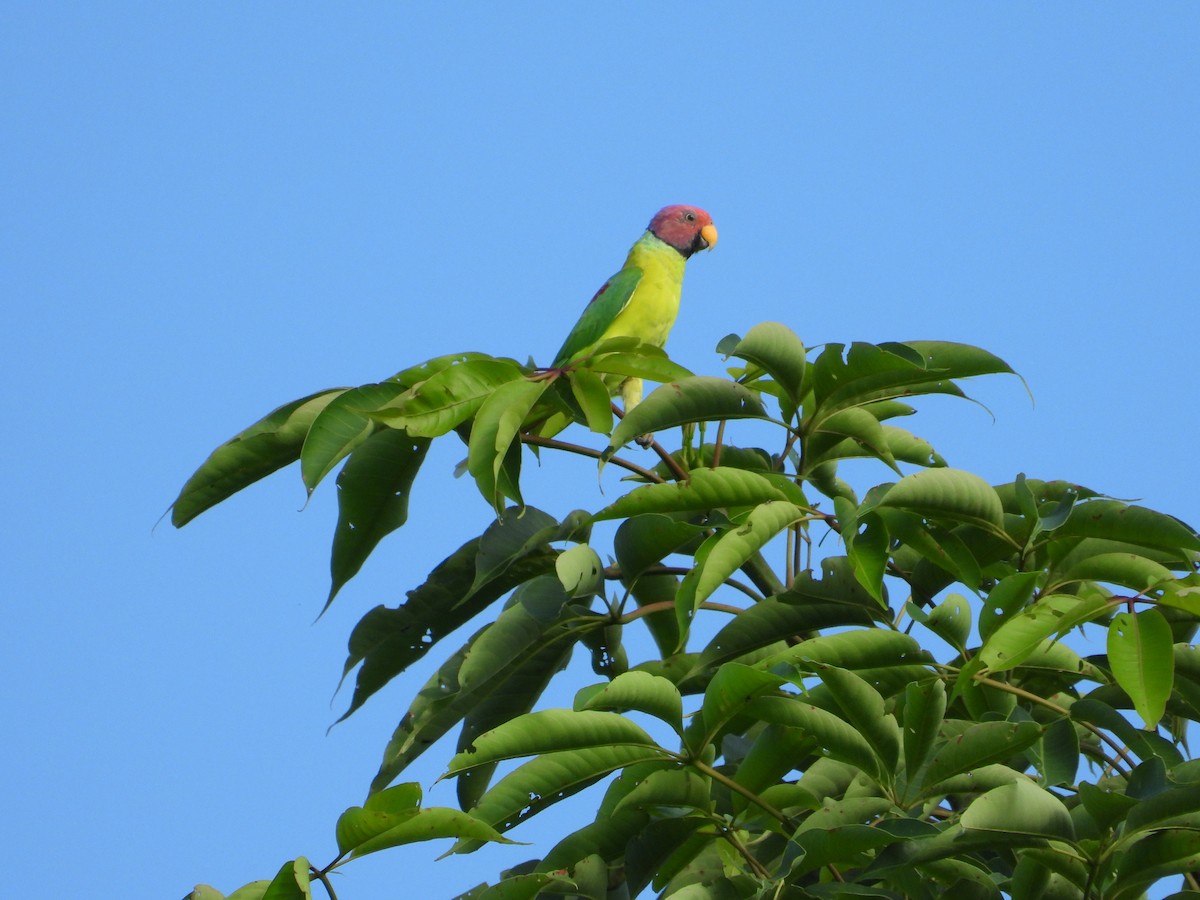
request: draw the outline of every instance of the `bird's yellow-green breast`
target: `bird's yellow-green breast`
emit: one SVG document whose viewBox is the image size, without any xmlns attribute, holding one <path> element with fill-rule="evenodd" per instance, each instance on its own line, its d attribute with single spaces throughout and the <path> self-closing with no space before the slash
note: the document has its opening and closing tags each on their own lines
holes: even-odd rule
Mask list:
<svg viewBox="0 0 1200 900">
<path fill-rule="evenodd" d="M 664 346 L 668 335 L 678 315 L 686 260 L 681 254 L 648 231 L 631 248 L 623 268 L 637 267 L 642 275 L 628 302 L 602 334 L 601 339 L 625 336 L 632 336 L 660 347 Z"/>
</svg>

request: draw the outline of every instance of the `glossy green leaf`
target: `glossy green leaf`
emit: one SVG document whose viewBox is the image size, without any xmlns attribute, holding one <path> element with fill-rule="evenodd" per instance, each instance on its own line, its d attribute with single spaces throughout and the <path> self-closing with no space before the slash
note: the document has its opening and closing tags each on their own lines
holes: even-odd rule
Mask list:
<svg viewBox="0 0 1200 900">
<path fill-rule="evenodd" d="M 1042 728 L 1033 722 L 1014 722 L 992 721 L 972 724 L 958 735 L 946 741 L 936 748 L 923 775 L 924 784 L 932 785 L 958 774 L 993 763 L 1002 762 L 1034 743 L 1041 736 Z"/>
<path fill-rule="evenodd" d="M 682 733 L 682 698 L 678 689 L 669 679 L 639 671 L 631 671 L 620 674 L 609 683 L 584 689 L 576 696 L 575 709 L 624 711 L 629 710 L 643 712 L 664 721 L 677 732 Z"/>
<path fill-rule="evenodd" d="M 1178 765 L 1184 761 L 1179 750 L 1174 744 L 1155 733 L 1136 728 L 1130 721 L 1111 706 L 1103 702 L 1086 696 L 1070 705 L 1070 715 L 1073 720 L 1087 723 L 1111 732 L 1131 751 L 1144 761 L 1159 759 L 1168 768 Z"/>
<path fill-rule="evenodd" d="M 1155 727 L 1164 715 L 1174 680 L 1174 665 L 1173 640 L 1170 627 L 1163 615 L 1157 609 L 1148 609 L 1134 614 L 1122 612 L 1115 617 L 1108 630 L 1108 657 L 1112 672 L 1118 683 L 1129 695 L 1148 729 Z"/>
<path fill-rule="evenodd" d="M 849 603 L 811 600 L 793 603 L 774 598 L 769 598 L 753 605 L 736 616 L 721 628 L 702 652 L 699 663 L 700 667 L 706 668 L 787 639 L 826 628 L 850 625 L 871 625 L 871 616 L 861 606 Z"/>
<path fill-rule="evenodd" d="M 613 433 L 606 456 L 640 435 L 655 432 L 693 422 L 766 417 L 766 412 L 757 395 L 746 387 L 724 379 L 707 376 L 696 376 L 663 385 L 652 392 L 634 409 L 628 411 Z"/>
<path fill-rule="evenodd" d="M 780 488 L 762 474 L 736 468 L 719 467 L 694 469 L 689 473 L 687 482 L 654 484 L 637 488 L 595 514 L 593 519 L 597 521 L 642 515 L 708 511 L 714 509 L 753 506 L 770 500 L 783 501 L 786 496 Z"/>
<path fill-rule="evenodd" d="M 630 807 L 670 807 L 693 808 L 706 812 L 710 807 L 710 780 L 691 769 L 663 769 L 652 773 L 621 799 L 614 812 Z"/>
<path fill-rule="evenodd" d="M 662 349 L 642 342 L 635 350 L 597 353 L 580 364 L 597 373 L 639 378 L 661 383 L 679 381 L 693 376 L 688 369 L 670 360 Z"/>
<path fill-rule="evenodd" d="M 511 452 L 519 453 L 518 435 L 528 415 L 547 388 L 548 382 L 523 379 L 516 379 L 496 387 L 477 410 L 471 430 L 468 452 L 467 470 L 474 478 L 481 493 L 500 513 L 506 497 L 522 505 L 520 495 L 515 484 L 508 484 L 502 477 L 502 471 Z"/>
<path fill-rule="evenodd" d="M 728 349 L 727 353 L 760 367 L 782 388 L 794 408 L 798 407 L 803 397 L 806 366 L 806 350 L 800 338 L 787 326 L 776 322 L 765 322 L 753 326 L 744 338 Z"/>
<path fill-rule="evenodd" d="M 924 623 L 928 628 L 952 646 L 960 650 L 965 648 L 972 624 L 971 609 L 967 599 L 959 594 L 952 593 L 945 596 L 941 603 L 928 613 Z"/>
<path fill-rule="evenodd" d="M 1117 883 L 1120 887 L 1109 892 L 1113 900 L 1135 900 L 1145 896 L 1146 888 L 1163 878 L 1197 870 L 1200 866 L 1200 831 L 1186 830 L 1165 830 L 1142 837 L 1126 849 L 1117 860 Z"/>
<path fill-rule="evenodd" d="M 890 781 L 896 770 L 900 758 L 901 732 L 895 717 L 886 712 L 883 697 L 863 679 L 852 672 L 832 666 L 823 666 L 818 669 L 818 674 L 834 698 L 844 717 L 870 745 L 879 763 L 878 771 L 885 780 Z"/>
<path fill-rule="evenodd" d="M 648 817 L 644 810 L 626 809 L 619 814 L 599 819 L 584 826 L 560 840 L 546 855 L 538 865 L 539 870 L 551 872 L 573 866 L 576 862 L 593 853 L 597 854 L 606 859 L 614 859 L 619 857 L 630 840 L 645 827 Z"/>
<path fill-rule="evenodd" d="M 1045 596 L 1004 622 L 990 637 L 979 652 L 980 659 L 991 671 L 1003 671 L 1019 664 L 1042 645 L 1043 641 L 1061 636 L 1071 629 L 1101 615 L 1108 610 L 1109 604 L 1102 598 L 1084 598 L 1064 594 Z"/>
<path fill-rule="evenodd" d="M 583 537 L 570 516 L 561 523 L 537 508 L 527 506 L 507 509 L 488 527 L 478 541 L 475 579 L 469 590 L 464 593 L 464 599 L 470 598 L 476 590 L 490 582 L 515 563 L 539 552 L 553 541 Z"/>
<path fill-rule="evenodd" d="M 1195 530 L 1175 517 L 1112 499 L 1092 499 L 1075 505 L 1069 517 L 1056 534 L 1060 536 L 1071 535 L 1100 538 L 1162 549 L 1170 551 L 1181 549 L 1200 551 L 1200 537 Z"/>
<path fill-rule="evenodd" d="M 339 475 L 337 481 L 339 514 L 334 536 L 330 563 L 331 587 L 325 605 L 326 609 L 344 584 L 354 576 L 380 541 L 407 521 L 411 487 L 424 460 L 429 444 L 428 439 L 412 439 L 405 432 L 392 429 L 382 429 L 357 447 Z"/>
<path fill-rule="evenodd" d="M 552 805 L 590 786 L 611 773 L 634 765 L 662 760 L 662 752 L 632 745 L 612 745 L 543 753 L 524 763 L 503 777 L 484 795 L 470 813 L 503 833 Z M 482 845 L 479 841 L 465 840 L 455 845 L 454 852 L 470 852 Z"/>
<path fill-rule="evenodd" d="M 715 538 L 702 561 L 698 556 L 696 565 L 683 581 L 676 600 L 678 617 L 682 628 L 702 602 L 707 599 L 765 545 L 791 525 L 811 515 L 811 510 L 785 501 L 768 501 L 753 509 L 739 525 L 726 530 Z"/>
<path fill-rule="evenodd" d="M 461 751 L 471 744 L 477 736 L 530 711 L 546 689 L 552 678 L 566 667 L 575 647 L 571 640 L 551 640 L 536 649 L 522 655 L 522 659 L 504 680 L 502 688 L 491 692 L 486 697 L 477 699 L 463 718 L 455 751 Z M 488 788 L 496 766 L 479 766 L 462 773 L 456 780 L 456 791 L 460 808 L 467 810 L 475 805 Z"/>
<path fill-rule="evenodd" d="M 642 574 L 649 568 L 658 564 L 668 555 L 675 552 L 704 532 L 704 527 L 684 522 L 664 514 L 645 514 L 630 517 L 621 522 L 613 539 L 613 549 L 624 580 L 628 581 Z"/>
<path fill-rule="evenodd" d="M 407 389 L 403 384 L 387 382 L 380 384 L 369 384 L 343 392 L 326 405 L 313 422 L 304 440 L 300 456 L 302 479 L 310 494 L 320 482 L 343 459 L 372 434 L 378 424 L 366 414 L 392 401 Z"/>
<path fill-rule="evenodd" d="M 1018 572 L 1007 576 L 997 582 L 988 594 L 979 618 L 978 627 L 980 638 L 986 643 L 992 636 L 1000 625 L 1025 608 L 1032 597 L 1040 572 Z"/>
<path fill-rule="evenodd" d="M 802 671 L 814 671 L 816 665 L 822 663 L 852 670 L 926 663 L 930 659 L 916 641 L 908 635 L 882 628 L 870 628 L 844 632 L 812 638 L 780 652 L 757 664 L 759 668 L 773 670 L 780 665 L 792 666 Z"/>
<path fill-rule="evenodd" d="M 577 544 L 561 552 L 555 562 L 555 570 L 561 584 L 567 595 L 573 598 L 589 597 L 598 594 L 602 595 L 604 590 L 604 566 L 595 550 L 586 544 Z"/>
<path fill-rule="evenodd" d="M 1000 528 L 1003 524 L 1003 508 L 994 488 L 978 476 L 963 470 L 948 468 L 936 468 L 917 472 L 903 478 L 889 489 L 878 505 L 908 510 L 924 516 L 942 517 L 986 528 Z"/>
<path fill-rule="evenodd" d="M 727 663 L 720 667 L 705 690 L 703 706 L 695 721 L 697 727 L 703 726 L 703 736 L 692 746 L 697 750 L 708 744 L 732 717 L 740 713 L 751 699 L 778 688 L 783 682 L 782 678 L 758 669 L 735 663 Z"/>
<path fill-rule="evenodd" d="M 339 853 L 349 853 L 362 844 L 377 837 L 402 820 L 419 811 L 422 799 L 422 791 L 419 783 L 411 782 L 392 787 L 372 795 L 362 807 L 350 807 L 339 818 L 336 828 L 336 837 Z"/>
<path fill-rule="evenodd" d="M 869 512 L 856 520 L 853 533 L 842 528 L 848 557 L 851 562 L 855 576 L 859 583 L 880 605 L 885 605 L 883 579 L 889 559 L 889 543 L 890 539 L 886 525 L 880 516 Z"/>
<path fill-rule="evenodd" d="M 396 428 L 403 428 L 415 437 L 436 437 L 448 432 L 471 417 L 500 386 L 522 378 L 523 370 L 510 359 L 473 359 L 442 369 L 371 415 Z"/>
<path fill-rule="evenodd" d="M 262 894 L 262 900 L 311 900 L 310 864 L 306 857 L 301 856 L 284 864 Z"/>
<path fill-rule="evenodd" d="M 599 746 L 632 745 L 653 750 L 658 746 L 644 730 L 624 717 L 609 712 L 551 709 L 532 713 L 513 720 L 477 738 L 473 746 L 458 754 L 450 761 L 445 778 L 466 769 L 495 761 L 556 751 Z"/>
<path fill-rule="evenodd" d="M 422 657 L 442 639 L 522 582 L 552 571 L 556 554 L 544 547 L 504 557 L 504 566 L 494 557 L 490 572 L 481 578 L 477 571 L 477 561 L 482 555 L 483 540 L 477 538 L 468 542 L 434 569 L 423 584 L 408 594 L 407 601 L 398 608 L 376 607 L 367 613 L 354 628 L 349 639 L 348 655 L 343 670 L 343 678 L 361 663 L 352 700 L 342 718 L 346 718 L 389 681 Z"/>
<path fill-rule="evenodd" d="M 946 707 L 945 685 L 941 680 L 936 679 L 921 683 L 911 683 L 906 686 L 902 725 L 905 768 L 910 785 L 915 785 L 918 773 L 929 755 L 941 727 Z"/>
<path fill-rule="evenodd" d="M 313 422 L 324 408 L 348 388 L 337 388 L 316 393 L 280 407 L 219 446 L 186 482 L 171 507 L 172 524 L 180 528 L 203 512 L 244 488 L 299 458 L 304 440 Z"/>
<path fill-rule="evenodd" d="M 746 713 L 771 723 L 798 729 L 814 739 L 817 753 L 848 764 L 880 778 L 885 776 L 879 759 L 871 745 L 854 726 L 831 712 L 794 697 L 760 697 L 746 704 Z"/>
<path fill-rule="evenodd" d="M 848 439 L 865 450 L 867 455 L 877 458 L 898 471 L 884 427 L 875 416 L 865 409 L 854 407 L 839 411 L 820 420 L 820 425 L 813 431 L 806 449 L 812 462 L 840 458 L 844 455 L 839 452 L 842 441 Z"/>
<path fill-rule="evenodd" d="M 974 800 L 963 813 L 960 821 L 964 828 L 970 830 L 1021 834 L 1070 841 L 1074 840 L 1075 835 L 1069 811 L 1056 796 L 1028 781 L 1016 781 L 987 792 Z"/>
<path fill-rule="evenodd" d="M 562 875 L 534 872 L 507 877 L 495 884 L 459 896 L 456 900 L 530 900 L 544 893 L 550 892 L 556 895 L 570 895 L 577 887 L 574 881 Z"/>
<path fill-rule="evenodd" d="M 566 374 L 575 400 L 584 414 L 589 430 L 607 435 L 613 428 L 613 413 L 609 390 L 600 377 L 588 369 L 574 369 Z"/>
<path fill-rule="evenodd" d="M 1113 552 L 1093 555 L 1080 559 L 1065 572 L 1059 580 L 1065 582 L 1088 580 L 1123 586 L 1138 592 L 1146 592 L 1174 578 L 1170 570 L 1159 563 L 1136 554 Z"/>
</svg>

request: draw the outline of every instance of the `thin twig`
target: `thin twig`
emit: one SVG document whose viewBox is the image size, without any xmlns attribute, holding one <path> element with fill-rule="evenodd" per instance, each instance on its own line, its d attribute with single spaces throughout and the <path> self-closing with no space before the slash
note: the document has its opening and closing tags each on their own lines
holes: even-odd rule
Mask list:
<svg viewBox="0 0 1200 900">
<path fill-rule="evenodd" d="M 603 459 L 603 452 L 592 448 L 531 434 L 521 434 L 521 440 L 525 443 L 570 452 L 596 459 Z M 609 458 L 607 462 L 632 472 L 654 483 L 665 483 L 665 479 L 652 470 L 641 467 L 620 457 L 613 456 Z"/>
</svg>

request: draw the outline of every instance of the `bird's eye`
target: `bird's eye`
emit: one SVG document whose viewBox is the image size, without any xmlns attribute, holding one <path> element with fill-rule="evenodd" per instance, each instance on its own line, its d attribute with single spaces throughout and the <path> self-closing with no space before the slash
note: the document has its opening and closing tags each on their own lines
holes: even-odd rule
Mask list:
<svg viewBox="0 0 1200 900">
<path fill-rule="evenodd" d="M 692 222 L 696 220 L 696 216 L 693 212 L 689 212 L 685 214 L 685 221 Z"/>
</svg>

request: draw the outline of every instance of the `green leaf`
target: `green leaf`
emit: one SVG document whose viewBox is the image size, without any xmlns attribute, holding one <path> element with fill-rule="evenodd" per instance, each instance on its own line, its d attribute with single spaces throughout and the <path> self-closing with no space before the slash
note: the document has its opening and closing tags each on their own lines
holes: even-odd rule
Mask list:
<svg viewBox="0 0 1200 900">
<path fill-rule="evenodd" d="M 787 326 L 774 322 L 764 322 L 752 327 L 745 337 L 723 352 L 747 361 L 763 369 L 783 389 L 793 408 L 800 406 L 804 393 L 804 380 L 806 369 L 806 350 L 800 338 Z"/>
<path fill-rule="evenodd" d="M 645 514 L 629 517 L 619 525 L 613 539 L 613 550 L 621 570 L 622 578 L 628 583 L 662 561 L 666 556 L 679 550 L 686 544 L 704 532 L 704 527 L 677 520 L 666 514 Z"/>
<path fill-rule="evenodd" d="M 631 351 L 600 352 L 576 364 L 597 373 L 645 379 L 660 383 L 678 381 L 692 377 L 692 373 L 684 367 L 670 360 L 662 349 L 643 342 Z"/>
<path fill-rule="evenodd" d="M 305 438 L 300 457 L 302 479 L 310 495 L 320 482 L 343 459 L 371 435 L 377 425 L 367 414 L 394 400 L 406 390 L 406 385 L 393 382 L 364 385 L 342 393 L 327 404 L 313 422 Z"/>
<path fill-rule="evenodd" d="M 571 640 L 547 642 L 541 647 L 526 654 L 504 681 L 502 689 L 492 691 L 487 697 L 478 699 L 464 717 L 457 741 L 456 751 L 461 751 L 471 744 L 477 736 L 530 711 L 541 696 L 553 677 L 567 666 L 575 646 Z M 466 810 L 475 806 L 490 784 L 495 767 L 481 766 L 460 774 L 456 782 L 456 791 L 460 808 Z"/>
<path fill-rule="evenodd" d="M 1042 728 L 1033 722 L 1015 722 L 993 721 L 969 725 L 962 733 L 940 745 L 930 759 L 923 775 L 924 784 L 932 786 L 952 776 L 993 763 L 1002 762 L 1033 744 L 1041 736 Z"/>
<path fill-rule="evenodd" d="M 537 896 L 547 892 L 552 892 L 557 895 L 570 894 L 577 886 L 575 882 L 562 876 L 545 873 L 526 873 L 505 878 L 496 884 L 461 895 L 454 900 L 532 900 Z"/>
<path fill-rule="evenodd" d="M 1055 534 L 1059 536 L 1068 535 L 1101 538 L 1171 551 L 1183 550 L 1200 551 L 1200 537 L 1195 530 L 1174 517 L 1145 508 L 1109 499 L 1093 499 L 1075 504 L 1068 519 Z"/>
<path fill-rule="evenodd" d="M 1059 799 L 1049 792 L 1028 781 L 1016 781 L 989 791 L 973 800 L 963 813 L 960 821 L 964 828 L 970 830 L 1021 834 L 1070 841 L 1074 840 L 1075 835 L 1070 813 Z"/>
<path fill-rule="evenodd" d="M 1153 729 L 1163 717 L 1174 681 L 1174 663 L 1173 640 L 1169 624 L 1157 609 L 1148 609 L 1136 614 L 1122 612 L 1115 617 L 1108 630 L 1108 657 L 1113 675 L 1132 700 L 1147 729 Z"/>
<path fill-rule="evenodd" d="M 662 760 L 660 751 L 629 745 L 613 745 L 578 748 L 541 754 L 508 773 L 486 792 L 470 813 L 503 833 L 552 805 L 588 787 L 615 771 L 634 765 Z M 465 840 L 453 847 L 453 852 L 470 852 L 479 847 L 481 842 Z"/>
<path fill-rule="evenodd" d="M 702 708 L 694 723 L 696 730 L 703 728 L 702 737 L 692 745 L 695 750 L 705 747 L 732 717 L 742 712 L 749 701 L 779 687 L 785 680 L 767 672 L 736 663 L 726 663 L 720 667 L 706 688 Z"/>
<path fill-rule="evenodd" d="M 487 531 L 493 540 L 473 539 L 437 566 L 419 588 L 409 592 L 407 602 L 398 608 L 376 607 L 364 616 L 351 632 L 343 678 L 361 663 L 351 703 L 339 722 L 357 710 L 369 697 L 427 653 L 437 643 L 522 582 L 552 571 L 556 554 L 540 543 L 524 548 L 513 532 L 521 532 L 520 525 L 511 524 L 501 537 L 494 534 L 495 524 Z M 477 573 L 477 560 L 487 564 L 489 571 Z M 537 510 L 528 509 L 529 519 L 537 520 Z"/>
<path fill-rule="evenodd" d="M 652 484 L 637 488 L 593 515 L 595 521 L 631 517 L 637 515 L 700 512 L 721 508 L 754 506 L 770 500 L 783 500 L 787 497 L 780 488 L 764 475 L 738 468 L 717 467 L 694 469 L 688 473 L 688 481 L 676 483 Z M 643 404 L 634 409 L 640 411 Z"/>
<path fill-rule="evenodd" d="M 1060 578 L 1059 582 L 1070 582 L 1088 580 L 1118 585 L 1140 592 L 1148 591 L 1174 579 L 1172 572 L 1160 563 L 1135 554 L 1115 552 L 1087 556 L 1074 563 Z"/>
<path fill-rule="evenodd" d="M 570 516 L 560 523 L 550 515 L 534 507 L 525 506 L 506 509 L 485 531 L 479 540 L 475 581 L 462 599 L 469 598 L 475 591 L 503 573 L 508 567 L 543 548 L 552 541 L 576 537 Z"/>
<path fill-rule="evenodd" d="M 785 501 L 768 501 L 753 509 L 741 524 L 719 533 L 711 543 L 711 548 L 703 559 L 697 558 L 696 565 L 683 580 L 676 600 L 677 618 L 682 632 L 700 604 L 710 596 L 745 563 L 772 539 L 793 524 L 811 515 L 811 510 Z"/>
<path fill-rule="evenodd" d="M 1131 807 L 1125 820 L 1125 834 L 1133 834 L 1141 831 L 1156 830 L 1166 827 L 1185 827 L 1196 831 L 1200 825 L 1200 785 L 1176 785 Z"/>
<path fill-rule="evenodd" d="M 576 544 L 559 554 L 555 562 L 555 571 L 563 588 L 572 599 L 584 598 L 599 594 L 603 596 L 604 586 L 604 566 L 595 550 L 586 544 Z"/>
<path fill-rule="evenodd" d="M 522 378 L 524 371 L 511 360 L 489 358 L 468 360 L 442 369 L 370 415 L 396 428 L 404 428 L 414 437 L 436 437 L 448 432 L 471 417 L 500 386 Z"/>
<path fill-rule="evenodd" d="M 469 768 L 495 761 L 556 751 L 599 746 L 632 745 L 652 750 L 658 749 L 658 745 L 638 726 L 622 716 L 606 712 L 551 709 L 532 713 L 513 720 L 477 738 L 473 747 L 457 754 L 450 762 L 445 777 L 452 776 Z"/>
<path fill-rule="evenodd" d="M 883 779 L 890 782 L 898 765 L 901 740 L 900 730 L 895 717 L 885 712 L 884 698 L 860 677 L 852 672 L 832 666 L 823 666 L 818 669 L 818 674 L 835 699 L 845 718 L 870 745 L 879 763 L 878 770 Z"/>
<path fill-rule="evenodd" d="M 903 478 L 889 489 L 878 505 L 908 510 L 924 516 L 943 517 L 985 528 L 998 529 L 1003 526 L 1003 508 L 995 489 L 980 477 L 964 470 L 948 468 L 937 468 L 917 472 Z"/>
<path fill-rule="evenodd" d="M 244 488 L 299 458 L 304 440 L 312 423 L 326 406 L 348 388 L 337 388 L 316 393 L 279 407 L 217 448 L 186 482 L 171 507 L 173 525 L 181 527 L 203 512 Z"/>
<path fill-rule="evenodd" d="M 660 386 L 633 409 L 628 411 L 613 433 L 605 456 L 611 456 L 620 447 L 639 436 L 689 423 L 742 418 L 766 418 L 766 412 L 758 396 L 746 387 L 725 379 L 707 376 L 695 376 Z"/>
<path fill-rule="evenodd" d="M 849 764 L 877 778 L 884 777 L 880 762 L 872 747 L 851 724 L 828 711 L 794 697 L 759 697 L 746 704 L 745 713 L 768 722 L 799 729 L 814 739 L 821 755 Z"/>
<path fill-rule="evenodd" d="M 411 487 L 424 460 L 429 444 L 428 439 L 412 439 L 403 431 L 384 429 L 370 437 L 355 450 L 337 478 L 339 516 L 334 535 L 331 559 L 331 588 L 325 604 L 326 610 L 344 584 L 358 572 L 369 555 L 383 538 L 406 522 Z"/>
<path fill-rule="evenodd" d="M 800 602 L 786 602 L 777 598 L 769 598 L 753 605 L 736 616 L 715 635 L 701 654 L 698 669 L 704 669 L 796 636 L 831 627 L 851 625 L 871 625 L 871 618 L 867 610 L 858 605 L 842 602 L 808 600 Z"/>
<path fill-rule="evenodd" d="M 548 647 L 562 647 L 565 638 L 573 639 L 574 633 L 558 622 L 558 618 L 575 618 L 570 611 L 560 613 L 568 599 L 554 576 L 540 576 L 520 586 L 511 604 L 492 624 L 481 629 L 432 676 L 416 697 L 395 731 L 384 754 L 384 760 L 373 784 L 376 790 L 388 784 L 396 775 L 491 694 L 504 688 L 509 677 L 522 670 L 531 656 L 539 655 Z"/>
<path fill-rule="evenodd" d="M 506 496 L 523 506 L 517 484 L 507 483 L 501 473 L 511 453 L 519 453 L 518 436 L 526 418 L 546 390 L 549 382 L 517 379 L 498 386 L 481 405 L 476 413 L 470 436 L 467 469 L 474 478 L 481 493 L 496 509 L 498 513 L 503 511 Z"/>
<path fill-rule="evenodd" d="M 1070 705 L 1070 715 L 1073 720 L 1087 723 L 1111 732 L 1143 761 L 1159 759 L 1169 768 L 1183 763 L 1183 757 L 1174 744 L 1155 733 L 1138 729 L 1112 707 L 1105 703 L 1085 696 Z"/>
<path fill-rule="evenodd" d="M 311 900 L 310 865 L 308 859 L 302 856 L 284 864 L 261 896 L 263 900 Z"/>
<path fill-rule="evenodd" d="M 619 801 L 614 810 L 618 812 L 625 808 L 648 807 L 673 807 L 692 808 L 707 812 L 711 806 L 710 796 L 710 780 L 691 769 L 662 769 L 649 775 Z"/>
<path fill-rule="evenodd" d="M 586 688 L 576 696 L 575 709 L 627 711 L 632 710 L 646 713 L 667 723 L 678 733 L 682 734 L 682 700 L 679 690 L 666 678 L 639 671 L 631 671 L 620 674 L 609 683 Z"/>
<path fill-rule="evenodd" d="M 371 796 L 363 807 L 351 807 L 344 812 L 337 823 L 337 836 L 339 852 L 355 858 L 403 844 L 449 837 L 480 842 L 489 841 L 512 843 L 483 821 L 457 810 L 434 808 L 423 810 L 419 809 L 420 789 L 414 782 L 385 790 Z"/>
<path fill-rule="evenodd" d="M 992 671 L 1003 671 L 1019 664 L 1042 645 L 1050 636 L 1060 637 L 1072 628 L 1099 616 L 1109 609 L 1109 603 L 1102 597 L 1085 598 L 1071 595 L 1056 594 L 1042 597 L 1035 603 L 1005 621 L 990 637 L 979 652 L 979 658 Z"/>
<path fill-rule="evenodd" d="M 998 627 L 1026 607 L 1035 589 L 1040 572 L 1016 572 L 998 581 L 988 594 L 979 618 L 978 628 L 980 637 L 985 643 L 992 637 Z"/>
<path fill-rule="evenodd" d="M 576 368 L 566 373 L 573 396 L 584 414 L 589 429 L 597 433 L 608 434 L 613 428 L 613 413 L 609 390 L 600 377 L 587 369 Z"/>
<path fill-rule="evenodd" d="M 846 454 L 842 446 L 844 439 L 848 439 L 865 450 L 867 455 L 878 458 L 897 471 L 896 461 L 892 453 L 885 429 L 870 411 L 856 407 L 839 411 L 821 420 L 811 436 L 805 451 L 811 464 L 825 460 L 843 458 Z"/>
<path fill-rule="evenodd" d="M 868 512 L 856 521 L 853 532 L 843 528 L 843 535 L 848 557 L 852 563 L 856 579 L 881 606 L 885 606 L 883 578 L 889 558 L 889 533 L 881 516 Z"/>
<path fill-rule="evenodd" d="M 966 598 L 959 594 L 951 593 L 946 596 L 941 603 L 929 612 L 923 624 L 952 646 L 961 651 L 965 648 L 971 627 L 971 608 Z"/>
<path fill-rule="evenodd" d="M 817 665 L 825 664 L 853 670 L 926 664 L 931 658 L 910 635 L 882 628 L 855 630 L 812 638 L 780 652 L 758 663 L 756 667 L 772 671 L 781 665 L 792 666 L 802 671 L 813 672 Z"/>
<path fill-rule="evenodd" d="M 906 686 L 903 719 L 903 741 L 905 768 L 910 785 L 917 786 L 917 774 L 928 757 L 941 727 L 946 707 L 945 685 L 941 680 L 936 679 L 921 683 L 911 683 Z"/>
</svg>

